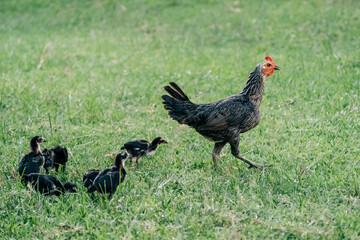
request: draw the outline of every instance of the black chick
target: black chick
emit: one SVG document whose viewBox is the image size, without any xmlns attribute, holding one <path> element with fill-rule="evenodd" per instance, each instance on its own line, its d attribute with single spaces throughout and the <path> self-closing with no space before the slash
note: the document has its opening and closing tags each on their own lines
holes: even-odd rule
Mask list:
<svg viewBox="0 0 360 240">
<path fill-rule="evenodd" d="M 44 167 L 45 168 L 47 175 L 51 169 L 55 167 L 54 166 L 55 154 L 53 150 L 49 149 L 45 149 L 47 148 L 43 149 L 42 153 L 44 157 L 45 160 Z"/>
<path fill-rule="evenodd" d="M 78 186 L 74 183 L 69 182 L 65 182 L 63 185 L 66 191 L 67 192 L 74 193 L 78 192 Z"/>
<path fill-rule="evenodd" d="M 167 144 L 167 141 L 166 141 L 160 137 L 156 137 L 150 144 L 148 141 L 144 140 L 140 140 L 130 141 L 124 144 L 122 148 L 120 149 L 122 150 L 126 149 L 126 150 L 130 156 L 129 157 L 131 163 L 133 158 L 136 158 L 136 163 L 139 163 L 141 157 L 146 156 L 151 156 L 155 154 L 158 147 L 162 144 Z"/>
<path fill-rule="evenodd" d="M 126 171 L 124 167 L 124 161 L 130 156 L 125 152 L 121 152 L 116 156 L 115 161 L 115 166 L 111 168 L 101 171 L 94 180 L 93 183 L 90 188 L 89 187 L 87 193 L 92 193 L 96 191 L 100 193 L 107 194 L 110 200 L 112 196 L 116 191 L 119 184 L 119 178 L 121 183 L 124 181 L 126 175 Z M 121 174 L 120 176 L 120 172 L 121 170 Z"/>
<path fill-rule="evenodd" d="M 18 171 L 20 176 L 21 176 L 33 173 L 38 173 L 40 172 L 40 168 L 44 165 L 45 160 L 43 155 L 42 154 L 40 148 L 40 144 L 47 141 L 44 138 L 39 136 L 36 136 L 31 139 L 30 144 L 31 152 L 27 154 L 20 160 L 19 167 Z"/>
<path fill-rule="evenodd" d="M 25 184 L 30 183 L 34 189 L 45 195 L 54 195 L 59 196 L 67 191 L 70 192 L 76 192 L 77 187 L 75 184 L 71 183 L 66 183 L 64 186 L 57 178 L 50 175 L 35 173 L 31 173 L 33 174 L 24 175 L 23 178 Z"/>
<path fill-rule="evenodd" d="M 45 158 L 45 162 L 44 169 L 45 167 L 47 174 L 49 170 L 55 167 L 56 172 L 58 172 L 59 166 L 62 165 L 63 165 L 62 170 L 65 171 L 66 163 L 68 160 L 68 153 L 67 149 L 60 146 L 57 146 L 51 149 L 46 149 L 46 147 L 43 151 L 43 154 Z"/>
<path fill-rule="evenodd" d="M 87 189 L 92 185 L 94 180 L 98 175 L 100 172 L 100 170 L 95 169 L 91 169 L 84 173 L 83 178 L 84 185 Z"/>
</svg>

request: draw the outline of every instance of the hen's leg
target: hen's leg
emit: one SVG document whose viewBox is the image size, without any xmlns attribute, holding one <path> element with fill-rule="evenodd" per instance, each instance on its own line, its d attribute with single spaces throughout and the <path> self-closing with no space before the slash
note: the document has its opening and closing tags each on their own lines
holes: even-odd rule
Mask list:
<svg viewBox="0 0 360 240">
<path fill-rule="evenodd" d="M 217 170 L 217 161 L 220 155 L 221 150 L 222 150 L 226 143 L 227 142 L 217 142 L 217 144 L 216 142 L 213 150 L 212 155 L 212 156 L 214 164 L 215 170 Z"/>
<path fill-rule="evenodd" d="M 262 169 L 264 168 L 264 166 L 260 164 L 258 164 L 247 159 L 240 154 L 239 147 L 239 138 L 235 138 L 237 139 L 234 139 L 229 142 L 231 146 L 231 151 L 234 156 L 239 159 L 250 165 L 249 168 L 253 168 L 251 167 Z"/>
</svg>

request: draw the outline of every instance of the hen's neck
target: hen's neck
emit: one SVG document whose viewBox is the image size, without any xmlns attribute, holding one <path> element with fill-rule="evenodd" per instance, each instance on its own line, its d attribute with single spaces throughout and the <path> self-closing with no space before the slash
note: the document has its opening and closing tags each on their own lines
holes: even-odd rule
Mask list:
<svg viewBox="0 0 360 240">
<path fill-rule="evenodd" d="M 250 73 L 248 80 L 245 87 L 241 93 L 243 95 L 247 95 L 245 96 L 249 97 L 250 101 L 253 101 L 256 105 L 260 105 L 260 103 L 262 99 L 263 94 L 265 85 L 265 77 L 261 74 L 261 70 L 259 65 L 254 70 L 254 71 Z"/>
</svg>

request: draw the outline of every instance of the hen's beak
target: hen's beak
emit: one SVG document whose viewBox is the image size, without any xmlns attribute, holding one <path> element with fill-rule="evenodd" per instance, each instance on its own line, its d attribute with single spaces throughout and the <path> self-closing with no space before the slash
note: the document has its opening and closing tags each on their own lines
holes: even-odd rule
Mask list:
<svg viewBox="0 0 360 240">
<path fill-rule="evenodd" d="M 274 70 L 280 70 L 280 67 L 276 65 L 274 68 Z"/>
</svg>

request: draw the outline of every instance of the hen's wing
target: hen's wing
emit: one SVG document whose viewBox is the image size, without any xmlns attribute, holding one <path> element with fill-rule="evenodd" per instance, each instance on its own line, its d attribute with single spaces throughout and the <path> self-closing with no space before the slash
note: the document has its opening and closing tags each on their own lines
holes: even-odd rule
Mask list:
<svg viewBox="0 0 360 240">
<path fill-rule="evenodd" d="M 218 131 L 230 129 L 234 127 L 239 128 L 244 128 L 248 122 L 247 120 L 252 116 L 255 110 L 253 105 L 246 99 L 242 97 L 238 96 L 233 96 L 214 103 L 200 105 L 196 110 L 187 120 L 190 126 L 193 126 L 196 130 L 203 131 Z"/>
</svg>

